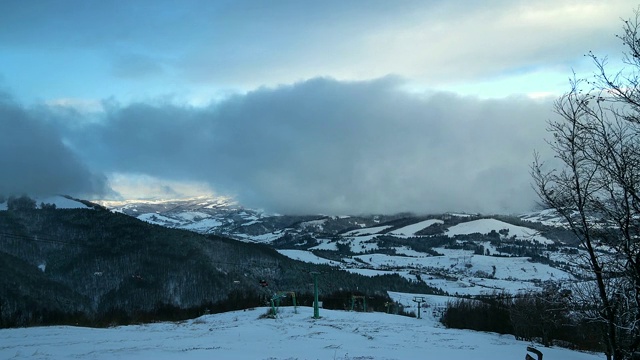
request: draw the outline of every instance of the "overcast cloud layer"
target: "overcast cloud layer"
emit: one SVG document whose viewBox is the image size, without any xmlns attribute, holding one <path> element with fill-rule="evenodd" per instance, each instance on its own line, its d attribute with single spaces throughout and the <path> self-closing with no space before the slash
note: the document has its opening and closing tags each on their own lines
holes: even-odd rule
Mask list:
<svg viewBox="0 0 640 360">
<path fill-rule="evenodd" d="M 25 193 L 32 195 L 71 194 L 88 197 L 104 196 L 109 193 L 105 175 L 91 173 L 77 156 L 64 145 L 60 136 L 56 129 L 20 107 L 5 95 L 0 93 L 0 152 L 0 195 L 20 195 Z"/>
<path fill-rule="evenodd" d="M 536 101 L 523 97 L 498 100 L 482 100 L 445 93 L 417 95 L 398 90 L 403 83 L 398 79 L 388 78 L 362 82 L 345 82 L 319 78 L 292 85 L 260 89 L 205 108 L 183 107 L 164 103 L 127 105 L 105 104 L 105 114 L 84 115 L 61 108 L 36 109 L 31 111 L 55 130 L 76 153 L 71 155 L 52 134 L 47 140 L 63 150 L 49 151 L 50 145 L 28 149 L 33 142 L 32 138 L 20 135 L 7 137 L 4 143 L 22 151 L 23 168 L 35 169 L 59 166 L 67 173 L 80 172 L 89 167 L 105 173 L 141 174 L 174 181 L 196 181 L 206 183 L 219 194 L 233 194 L 243 204 L 283 213 L 328 213 L 332 214 L 457 211 L 512 212 L 529 210 L 535 203 L 528 169 L 534 148 L 544 148 L 545 124 L 551 115 L 549 102 Z M 19 176 L 14 183 L 8 178 L 3 180 L 11 190 L 25 184 Z M 24 118 L 33 116 L 16 110 Z M 83 172 L 84 180 L 94 179 Z"/>
<path fill-rule="evenodd" d="M 0 195 L 61 193 L 91 198 L 130 198 L 177 197 L 208 193 L 233 196 L 243 205 L 283 213 L 320 213 L 335 214 L 456 211 L 512 213 L 529 210 L 536 204 L 528 169 L 535 149 L 552 160 L 544 142 L 546 122 L 553 116 L 551 100 L 567 89 L 567 79 L 574 70 L 582 78 L 594 70 L 583 55 L 589 51 L 611 58 L 610 67 L 618 68 L 621 43 L 614 35 L 621 30 L 621 18 L 631 17 L 638 3 L 631 0 L 601 0 L 371 1 L 152 0 L 122 1 L 0 1 L 0 92 L 0 140 Z"/>
</svg>

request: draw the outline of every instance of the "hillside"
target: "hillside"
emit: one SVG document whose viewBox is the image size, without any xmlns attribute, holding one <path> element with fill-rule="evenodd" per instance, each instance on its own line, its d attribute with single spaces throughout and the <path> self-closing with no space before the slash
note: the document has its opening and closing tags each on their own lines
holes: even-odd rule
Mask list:
<svg viewBox="0 0 640 360">
<path fill-rule="evenodd" d="M 167 228 L 143 222 L 126 215 L 98 209 L 47 209 L 0 211 L 0 270 L 3 274 L 0 295 L 2 300 L 0 322 L 1 327 L 78 322 L 93 325 L 191 317 L 199 315 L 206 311 L 222 311 L 264 304 L 276 291 L 296 291 L 301 304 L 310 304 L 312 278 L 308 271 L 322 271 L 320 288 L 323 294 L 350 289 L 382 294 L 387 290 L 430 291 L 426 285 L 406 281 L 397 275 L 369 278 L 327 266 L 308 264 L 293 260 L 264 245 L 245 243 L 213 235 L 206 236 L 188 231 Z M 259 280 L 266 280 L 268 287 L 260 287 Z"/>
<path fill-rule="evenodd" d="M 198 199 L 152 202 L 101 203 L 114 210 L 154 224 L 228 236 L 242 241 L 268 244 L 287 257 L 313 264 L 323 264 L 341 268 L 350 272 L 369 276 L 389 274 L 397 274 L 413 282 L 424 283 L 452 294 L 478 295 L 504 291 L 513 293 L 539 289 L 542 283 L 552 280 L 571 281 L 576 280 L 570 254 L 581 251 L 576 245 L 575 236 L 563 227 L 556 214 L 548 211 L 527 214 L 520 217 L 509 216 L 451 213 L 419 216 L 412 214 L 341 216 L 316 215 L 302 216 L 289 216 L 263 213 L 218 199 L 196 198 Z M 217 225 L 205 228 L 202 224 Z"/>
</svg>

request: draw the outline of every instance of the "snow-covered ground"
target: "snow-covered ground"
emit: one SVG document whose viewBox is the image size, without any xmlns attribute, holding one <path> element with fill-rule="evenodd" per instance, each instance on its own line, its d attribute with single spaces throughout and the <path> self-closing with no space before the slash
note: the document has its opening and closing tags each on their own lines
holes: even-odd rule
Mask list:
<svg viewBox="0 0 640 360">
<path fill-rule="evenodd" d="M 329 239 L 317 239 L 319 243 L 318 245 L 310 248 L 310 250 L 324 250 L 337 251 L 338 249 L 335 241 L 333 241 Z"/>
<path fill-rule="evenodd" d="M 393 226 L 388 225 L 383 226 L 371 227 L 349 231 L 349 232 L 345 234 L 343 235 L 347 237 L 352 236 L 357 236 L 370 235 L 378 233 L 387 229 L 391 227 Z"/>
<path fill-rule="evenodd" d="M 538 242 L 544 244 L 553 244 L 553 241 L 538 234 L 538 232 L 532 229 L 514 225 L 494 219 L 479 219 L 458 224 L 449 228 L 446 234 L 450 236 L 472 234 L 474 233 L 487 234 L 494 230 L 497 232 L 501 230 L 508 230 L 508 237 L 516 236 L 517 239 L 521 240 Z"/>
<path fill-rule="evenodd" d="M 552 226 L 564 227 L 566 224 L 566 220 L 554 209 L 548 209 L 524 214 L 519 217 L 523 220 L 533 222 L 537 222 L 545 225 Z"/>
<path fill-rule="evenodd" d="M 539 283 L 550 280 L 571 281 L 575 279 L 572 275 L 564 271 L 545 264 L 531 262 L 527 257 L 501 257 L 478 255 L 469 250 L 436 248 L 444 256 L 430 256 L 426 254 L 417 252 L 408 256 L 391 255 L 374 253 L 346 258 L 340 263 L 319 257 L 309 251 L 301 250 L 278 250 L 281 254 L 297 260 L 317 264 L 327 264 L 341 267 L 350 272 L 370 276 L 397 273 L 410 280 L 417 280 L 415 273 L 420 274 L 423 281 L 430 285 L 444 290 L 452 294 L 478 295 L 504 291 L 515 293 L 536 289 Z M 430 275 L 435 273 L 445 274 L 456 280 L 446 280 L 441 277 Z"/>
<path fill-rule="evenodd" d="M 400 237 L 407 237 L 414 236 L 415 233 L 428 227 L 435 224 L 443 224 L 444 221 L 437 219 L 430 219 L 416 223 L 397 229 L 388 233 L 391 235 L 394 235 Z"/>
<path fill-rule="evenodd" d="M 293 259 L 309 263 L 318 264 L 325 264 L 333 266 L 338 266 L 342 265 L 338 262 L 319 257 L 308 251 L 302 250 L 276 250 L 281 254 Z"/>
<path fill-rule="evenodd" d="M 204 233 L 211 229 L 222 225 L 222 222 L 215 218 L 209 217 L 209 215 L 201 212 L 194 211 L 192 212 L 184 212 L 174 216 L 175 217 L 169 217 L 156 213 L 145 213 L 137 216 L 138 219 L 149 223 L 163 226 L 172 227 L 199 232 Z"/>
<path fill-rule="evenodd" d="M 152 224 L 168 226 L 166 225 L 171 224 L 175 224 L 179 226 L 180 222 L 176 220 L 159 214 L 150 213 L 146 213 L 137 217 L 138 219 Z"/>
<path fill-rule="evenodd" d="M 268 308 L 261 308 L 205 316 L 192 320 L 174 323 L 160 323 L 99 329 L 59 326 L 0 330 L 0 358 L 7 359 L 230 359 L 414 359 L 420 358 L 457 360 L 480 359 L 503 360 L 524 359 L 529 342 L 515 340 L 513 336 L 464 330 L 446 329 L 436 322 L 427 306 L 437 307 L 438 300 L 427 296 L 422 319 L 418 319 L 383 313 L 367 313 L 336 311 L 320 309 L 320 319 L 312 319 L 313 308 L 299 306 L 297 315 L 291 307 L 281 308 L 277 319 L 258 319 Z M 605 359 L 603 355 L 578 352 L 556 347 L 547 348 L 539 347 L 546 360 L 588 360 Z M 410 303 L 413 295 L 393 293 L 394 299 L 402 303 Z"/>
<path fill-rule="evenodd" d="M 47 204 L 55 204 L 57 209 L 78 209 L 89 208 L 86 205 L 78 201 L 70 199 L 60 195 L 54 195 L 56 196 L 40 197 L 32 198 L 35 202 L 38 209 L 42 203 Z M 0 202 L 0 211 L 7 210 L 7 202 Z"/>
</svg>

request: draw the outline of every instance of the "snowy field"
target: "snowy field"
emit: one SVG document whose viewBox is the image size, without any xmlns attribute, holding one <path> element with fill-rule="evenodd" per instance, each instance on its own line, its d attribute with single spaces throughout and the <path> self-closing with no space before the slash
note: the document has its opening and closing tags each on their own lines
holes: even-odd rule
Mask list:
<svg viewBox="0 0 640 360">
<path fill-rule="evenodd" d="M 531 241 L 538 242 L 542 244 L 553 244 L 553 241 L 546 238 L 538 234 L 538 232 L 532 229 L 524 227 L 513 225 L 494 219 L 480 219 L 461 223 L 457 225 L 450 227 L 447 232 L 449 236 L 474 234 L 473 233 L 487 234 L 493 231 L 508 230 L 508 237 L 516 236 L 520 240 Z"/>
<path fill-rule="evenodd" d="M 445 290 L 451 294 L 468 295 L 483 295 L 506 291 L 510 293 L 517 293 L 539 289 L 539 283 L 545 281 L 574 281 L 574 277 L 565 271 L 543 264 L 531 262 L 527 257 L 499 257 L 476 255 L 470 250 L 434 248 L 444 256 L 430 256 L 407 249 L 398 252 L 406 252 L 410 256 L 404 256 L 381 254 L 356 255 L 348 258 L 343 258 L 341 263 L 316 256 L 312 252 L 304 250 L 278 250 L 279 253 L 291 258 L 310 263 L 338 266 L 347 271 L 367 276 L 373 276 L 389 274 L 397 274 L 412 281 L 417 281 L 416 273 L 421 273 L 421 280 L 431 286 Z M 449 280 L 445 279 L 437 274 L 449 274 Z"/>
<path fill-rule="evenodd" d="M 57 209 L 77 209 L 88 208 L 86 205 L 78 201 L 72 200 L 67 198 L 63 196 L 52 196 L 48 197 L 37 197 L 33 199 L 38 209 L 42 203 L 49 204 L 55 204 Z M 5 202 L 0 202 L 0 211 L 7 210 L 7 201 L 3 201 Z"/>
<path fill-rule="evenodd" d="M 382 359 L 438 359 L 459 360 L 480 359 L 503 360 L 524 359 L 529 342 L 515 341 L 514 336 L 444 328 L 426 311 L 426 316 L 420 319 L 382 313 L 366 313 L 320 310 L 321 319 L 312 319 L 313 308 L 299 306 L 297 315 L 291 307 L 281 308 L 277 319 L 258 319 L 268 308 L 262 308 L 205 316 L 192 320 L 175 323 L 161 323 L 100 329 L 60 326 L 0 330 L 0 359 L 241 359 Z M 546 360 L 586 360 L 605 359 L 603 355 L 577 352 L 565 349 L 539 347 Z M 403 302 L 411 302 L 407 294 L 394 294 Z"/>
<path fill-rule="evenodd" d="M 315 255 L 309 251 L 301 250 L 276 250 L 281 254 L 290 258 L 293 259 L 309 263 L 318 264 L 324 264 L 334 266 L 340 266 L 341 263 L 323 258 L 319 257 Z"/>
<path fill-rule="evenodd" d="M 435 224 L 443 224 L 444 221 L 436 219 L 431 219 L 409 225 L 399 229 L 389 232 L 390 235 L 401 237 L 406 237 L 415 236 L 415 233 L 428 227 Z"/>
</svg>

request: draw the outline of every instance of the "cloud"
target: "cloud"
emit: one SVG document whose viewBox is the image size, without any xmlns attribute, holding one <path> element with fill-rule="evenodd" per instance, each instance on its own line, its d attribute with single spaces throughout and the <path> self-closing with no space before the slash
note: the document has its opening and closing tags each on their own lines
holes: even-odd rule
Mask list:
<svg viewBox="0 0 640 360">
<path fill-rule="evenodd" d="M 124 174 L 120 173 L 114 173 L 109 176 L 109 184 L 119 195 L 118 199 L 170 199 L 187 198 L 199 196 L 216 196 L 211 189 L 206 183 L 202 183 L 187 181 L 173 181 L 165 179 L 156 178 L 148 175 L 131 173 Z"/>
<path fill-rule="evenodd" d="M 509 1 L 477 2 L 404 2 L 400 7 L 397 3 L 371 2 L 365 7 L 358 3 L 344 2 L 340 4 L 334 2 L 322 9 L 304 9 L 300 6 L 270 6 L 231 7 L 223 9 L 230 19 L 243 15 L 244 22 L 219 21 L 210 29 L 212 36 L 200 36 L 191 40 L 200 45 L 185 53 L 175 64 L 184 77 L 196 83 L 242 84 L 246 87 L 293 82 L 325 75 L 344 80 L 364 80 L 395 74 L 430 87 L 473 81 L 481 81 L 498 76 L 554 70 L 569 73 L 572 69 L 581 70 L 585 64 L 582 55 L 590 49 L 605 54 L 618 53 L 621 49 L 614 36 L 621 28 L 620 17 L 632 13 L 637 3 L 627 0 L 621 0 L 604 3 L 600 1 Z M 223 37 L 222 33 L 232 33 L 233 37 Z"/>
<path fill-rule="evenodd" d="M 0 47 L 8 50 L 0 62 L 6 85 L 17 96 L 48 104 L 27 109 L 3 99 L 0 116 L 1 157 L 0 192 L 46 191 L 103 194 L 109 191 L 104 173 L 125 196 L 176 196 L 213 189 L 218 193 L 236 195 L 243 204 L 285 213 L 330 213 L 475 211 L 504 212 L 527 210 L 535 201 L 528 170 L 533 149 L 545 150 L 545 121 L 552 116 L 548 97 L 541 96 L 562 88 L 557 79 L 581 71 L 585 51 L 615 56 L 621 45 L 613 35 L 620 30 L 619 16 L 631 15 L 636 5 L 633 1 L 495 0 L 480 2 L 370 0 L 365 3 L 334 0 L 320 2 L 208 1 L 135 1 L 123 6 L 116 2 L 40 1 L 27 4 L 10 2 L 0 3 Z M 464 91 L 490 97 L 520 92 L 541 98 L 514 97 L 486 100 L 443 92 L 419 93 L 425 88 Z M 178 99 L 197 104 L 212 94 L 222 94 L 214 105 L 199 108 L 177 104 Z M 126 100 L 126 105 L 118 104 L 111 96 Z"/>
<path fill-rule="evenodd" d="M 11 51 L 0 62 L 13 86 L 32 97 L 60 98 L 86 96 L 103 97 L 114 96 L 156 96 L 162 93 L 191 92 L 194 96 L 211 88 L 246 91 L 264 85 L 274 86 L 322 76 L 345 80 L 366 80 L 396 74 L 424 87 L 434 88 L 524 74 L 549 73 L 555 76 L 584 68 L 583 54 L 592 49 L 598 54 L 615 54 L 622 48 L 614 35 L 621 30 L 620 17 L 631 16 L 637 4 L 630 0 L 595 1 L 551 0 L 498 0 L 478 2 L 429 1 L 367 1 L 366 5 L 356 1 L 290 2 L 266 3 L 262 1 L 220 2 L 190 0 L 181 2 L 140 0 L 123 5 L 108 1 L 88 5 L 85 1 L 71 0 L 64 3 L 46 0 L 27 5 L 9 2 L 0 4 L 0 46 Z M 33 89 L 48 81 L 61 84 L 54 89 Z M 86 86 L 86 79 L 101 86 Z M 34 70 L 23 73 L 26 63 Z"/>
<path fill-rule="evenodd" d="M 71 150 L 64 145 L 56 129 L 35 118 L 34 114 L 15 103 L 6 95 L 0 95 L 0 195 L 19 195 L 23 194 L 38 195 L 66 194 L 86 197 L 104 195 L 109 192 L 105 177 L 99 174 L 93 173 L 83 164 Z"/>
<path fill-rule="evenodd" d="M 85 126 L 63 129 L 66 136 L 85 162 L 108 173 L 136 173 L 173 181 L 207 182 L 217 193 L 235 195 L 243 205 L 284 213 L 328 213 L 333 214 L 454 211 L 511 212 L 525 211 L 535 204 L 535 195 L 530 186 L 529 166 L 534 148 L 544 152 L 545 122 L 551 117 L 551 106 L 548 101 L 519 97 L 496 100 L 461 97 L 451 93 L 410 94 L 400 90 L 403 84 L 400 79 L 388 77 L 372 81 L 348 82 L 320 78 L 275 88 L 262 88 L 244 95 L 238 95 L 206 108 L 197 108 L 160 103 L 105 106 L 106 112 L 102 121 L 87 121 Z"/>
<path fill-rule="evenodd" d="M 113 71 L 114 76 L 127 79 L 135 79 L 144 78 L 161 75 L 163 72 L 162 65 L 157 61 L 148 56 L 140 54 L 131 54 L 120 55 L 114 62 Z"/>
</svg>

